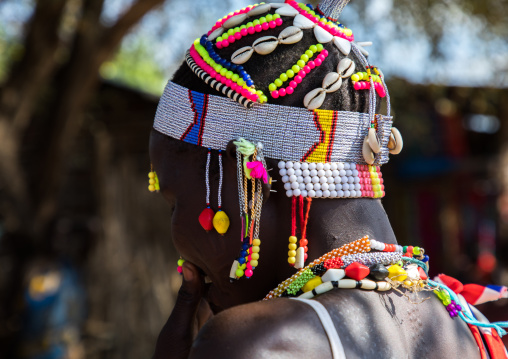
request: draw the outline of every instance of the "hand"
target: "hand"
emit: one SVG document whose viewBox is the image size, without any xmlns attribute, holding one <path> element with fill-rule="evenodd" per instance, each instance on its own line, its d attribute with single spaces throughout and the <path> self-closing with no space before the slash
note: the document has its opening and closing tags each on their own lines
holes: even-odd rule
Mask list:
<svg viewBox="0 0 508 359">
<path fill-rule="evenodd" d="M 182 267 L 183 273 L 183 280 L 172 312 L 167 322 L 161 331 L 158 338 L 153 359 L 169 358 L 182 359 L 187 358 L 194 338 L 199 329 L 210 316 L 211 312 L 207 302 L 202 298 L 205 290 L 204 277 L 200 273 L 198 268 L 193 264 L 189 262 L 184 262 Z"/>
</svg>

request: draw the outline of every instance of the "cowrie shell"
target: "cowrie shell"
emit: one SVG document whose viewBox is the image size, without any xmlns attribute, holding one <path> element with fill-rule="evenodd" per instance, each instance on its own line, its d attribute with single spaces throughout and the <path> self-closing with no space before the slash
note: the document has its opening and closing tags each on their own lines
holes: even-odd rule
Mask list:
<svg viewBox="0 0 508 359">
<path fill-rule="evenodd" d="M 271 53 L 272 52 L 277 48 L 278 44 L 278 40 L 276 37 L 272 36 L 266 36 L 258 39 L 253 43 L 252 47 L 256 53 L 263 55 L 266 55 Z"/>
<path fill-rule="evenodd" d="M 231 58 L 231 62 L 238 65 L 243 64 L 249 60 L 252 56 L 254 50 L 251 46 L 247 46 L 239 49 L 232 54 Z"/>
<path fill-rule="evenodd" d="M 402 150 L 403 146 L 403 142 L 402 137 L 400 133 L 397 128 L 393 127 L 392 126 L 390 140 L 393 135 L 395 146 L 392 150 L 389 146 L 389 151 L 390 153 L 395 155 L 399 154 Z"/>
<path fill-rule="evenodd" d="M 284 3 L 269 3 L 269 5 L 270 5 L 272 9 L 277 9 L 288 5 Z"/>
<path fill-rule="evenodd" d="M 333 40 L 333 35 L 321 27 L 319 26 L 315 26 L 314 29 L 314 34 L 319 43 L 328 43 Z"/>
<path fill-rule="evenodd" d="M 358 45 L 362 47 L 366 47 L 371 46 L 374 44 L 370 41 L 365 41 L 367 42 L 357 42 Z"/>
<path fill-rule="evenodd" d="M 312 110 L 319 108 L 323 103 L 326 97 L 326 93 L 324 89 L 322 88 L 316 88 L 308 93 L 304 98 L 304 105 L 307 109 Z"/>
<path fill-rule="evenodd" d="M 357 43 L 358 44 L 356 44 L 358 48 L 363 55 L 367 57 L 369 56 L 369 52 L 362 47 L 362 46 Z"/>
<path fill-rule="evenodd" d="M 346 56 L 348 56 L 351 50 L 351 43 L 347 40 L 337 36 L 336 35 L 333 39 L 333 42 L 336 47 Z"/>
<path fill-rule="evenodd" d="M 240 14 L 230 18 L 223 23 L 222 26 L 224 29 L 228 29 L 236 26 L 240 24 L 245 21 L 248 17 L 247 14 Z"/>
<path fill-rule="evenodd" d="M 340 88 L 342 84 L 342 80 L 341 76 L 337 73 L 336 72 L 332 72 L 327 74 L 323 80 L 322 86 L 326 93 L 330 93 L 335 92 L 340 89 Z"/>
<path fill-rule="evenodd" d="M 294 20 L 293 25 L 298 27 L 302 29 L 310 29 L 314 27 L 315 25 L 312 21 L 308 19 L 304 16 L 300 14 L 299 14 L 297 15 L 296 15 Z"/>
<path fill-rule="evenodd" d="M 371 148 L 374 153 L 379 153 L 381 150 L 381 146 L 378 139 L 375 128 L 369 128 L 368 136 L 368 140 L 370 148 Z"/>
<path fill-rule="evenodd" d="M 299 14 L 299 12 L 291 6 L 286 4 L 282 4 L 284 5 L 280 7 L 276 10 L 276 13 L 282 16 L 287 16 L 294 17 Z"/>
<path fill-rule="evenodd" d="M 281 31 L 281 32 L 278 37 L 279 42 L 283 44 L 293 44 L 299 42 L 303 37 L 303 31 L 299 28 L 295 26 L 290 26 Z"/>
<path fill-rule="evenodd" d="M 363 157 L 367 164 L 371 165 L 374 163 L 375 159 L 374 153 L 373 153 L 368 140 L 368 136 L 366 136 L 363 143 L 362 150 Z"/>
<path fill-rule="evenodd" d="M 215 30 L 208 36 L 208 40 L 211 41 L 215 40 L 217 37 L 221 36 L 224 32 L 225 31 L 223 27 L 220 27 Z"/>
<path fill-rule="evenodd" d="M 262 4 L 257 6 L 248 12 L 247 15 L 248 17 L 252 17 L 257 16 L 263 14 L 267 12 L 271 9 L 271 5 L 269 4 Z"/>
<path fill-rule="evenodd" d="M 339 63 L 337 67 L 337 72 L 342 75 L 340 76 L 343 78 L 347 78 L 351 76 L 354 73 L 355 69 L 355 64 L 352 60 L 348 58 L 343 58 Z"/>
</svg>

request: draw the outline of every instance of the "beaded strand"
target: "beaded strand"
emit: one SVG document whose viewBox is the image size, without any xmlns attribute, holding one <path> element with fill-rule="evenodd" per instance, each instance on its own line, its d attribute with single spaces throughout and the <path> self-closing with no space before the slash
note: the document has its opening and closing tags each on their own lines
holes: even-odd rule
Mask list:
<svg viewBox="0 0 508 359">
<path fill-rule="evenodd" d="M 271 29 L 273 29 L 284 24 L 279 14 L 269 14 L 264 17 L 262 17 L 239 27 L 235 27 L 234 29 L 229 29 L 227 32 L 220 36 L 215 40 L 217 48 L 220 49 L 225 48 L 236 41 L 241 39 L 243 37 Z"/>
</svg>

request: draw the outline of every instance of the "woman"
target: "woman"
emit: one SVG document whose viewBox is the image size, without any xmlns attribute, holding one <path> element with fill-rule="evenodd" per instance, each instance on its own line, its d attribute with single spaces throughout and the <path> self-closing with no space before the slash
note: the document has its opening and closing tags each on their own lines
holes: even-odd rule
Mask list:
<svg viewBox="0 0 508 359">
<path fill-rule="evenodd" d="M 266 4 L 243 9 L 221 20 L 192 46 L 184 63 L 167 86 L 158 110 L 150 141 L 150 153 L 155 172 L 151 183 L 159 188 L 172 208 L 173 243 L 183 258 L 183 282 L 173 311 L 158 340 L 154 358 L 286 358 L 405 358 L 480 357 L 480 351 L 466 322 L 451 317 L 441 300 L 430 291 L 438 285 L 426 281 L 426 258 L 422 250 L 399 247 L 380 199 L 385 194 L 379 166 L 388 161 L 388 153 L 398 153 L 403 143 L 389 116 L 375 116 L 383 96 L 389 98 L 380 72 L 368 63 L 366 50 L 353 40 L 353 34 L 336 20 L 347 1 L 323 1 L 316 10 L 288 0 L 287 4 Z M 353 251 L 317 259 L 350 243 L 355 243 Z M 366 256 L 346 257 L 361 252 L 369 252 Z M 301 295 L 312 300 L 289 299 Z"/>
</svg>

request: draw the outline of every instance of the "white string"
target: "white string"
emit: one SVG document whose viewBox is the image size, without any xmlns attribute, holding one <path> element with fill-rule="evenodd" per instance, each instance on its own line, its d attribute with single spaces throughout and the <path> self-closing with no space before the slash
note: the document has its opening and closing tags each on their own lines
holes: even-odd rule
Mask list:
<svg viewBox="0 0 508 359">
<path fill-rule="evenodd" d="M 222 201 L 221 196 L 222 198 L 222 192 L 223 174 L 222 155 L 222 153 L 220 149 L 219 151 L 219 166 L 220 176 L 219 180 L 218 199 L 218 206 L 219 210 L 221 209 Z"/>
<path fill-rule="evenodd" d="M 209 171 L 211 155 L 211 148 L 208 149 L 208 150 L 206 166 L 206 173 L 205 177 L 206 189 L 206 204 L 209 208 L 210 204 L 210 195 L 209 176 Z"/>
</svg>

